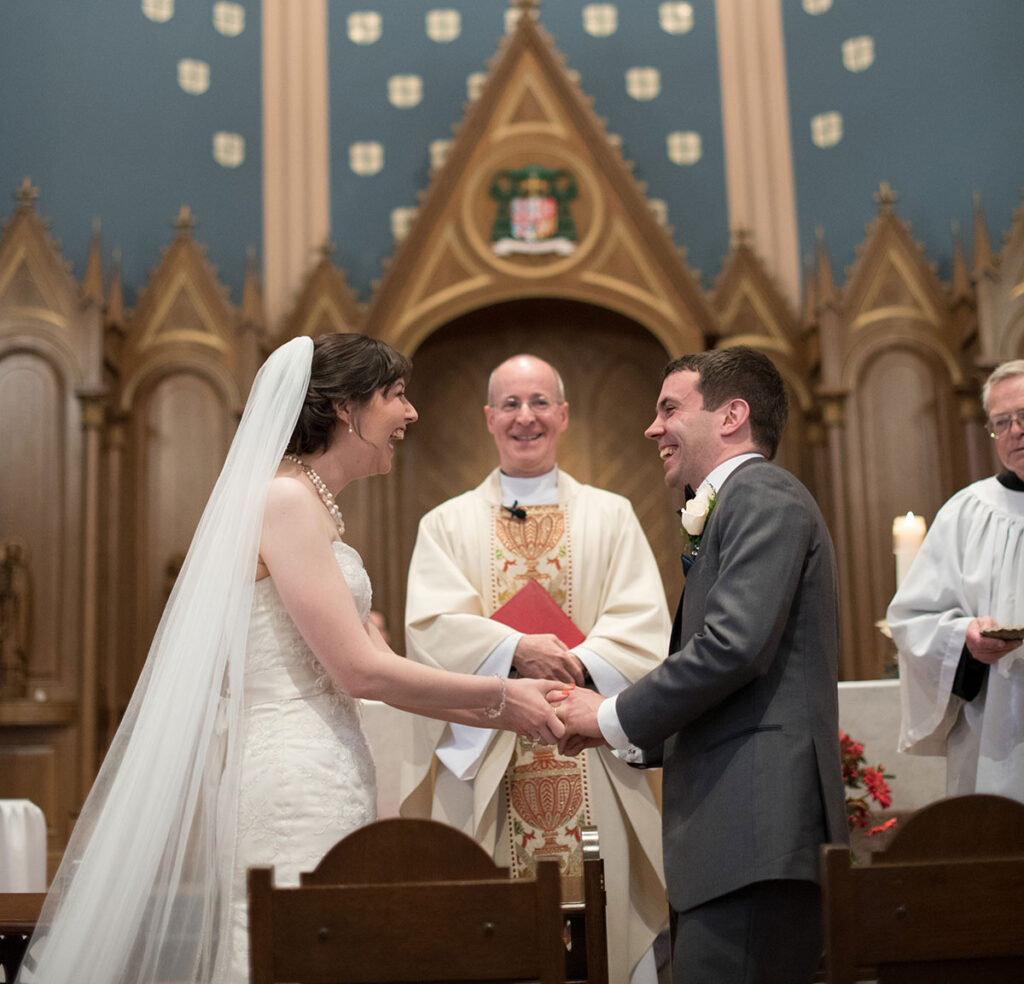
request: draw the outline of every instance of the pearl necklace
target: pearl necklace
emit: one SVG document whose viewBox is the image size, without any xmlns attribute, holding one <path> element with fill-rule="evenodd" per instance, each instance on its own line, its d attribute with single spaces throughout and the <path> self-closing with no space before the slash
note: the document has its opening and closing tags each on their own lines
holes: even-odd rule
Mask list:
<svg viewBox="0 0 1024 984">
<path fill-rule="evenodd" d="M 302 458 L 294 454 L 284 454 L 284 458 L 298 464 L 308 478 L 324 504 L 335 523 L 338 529 L 339 536 L 344 534 L 345 527 L 341 511 L 337 505 L 333 496 L 321 478 L 315 470 L 304 462 Z"/>
</svg>

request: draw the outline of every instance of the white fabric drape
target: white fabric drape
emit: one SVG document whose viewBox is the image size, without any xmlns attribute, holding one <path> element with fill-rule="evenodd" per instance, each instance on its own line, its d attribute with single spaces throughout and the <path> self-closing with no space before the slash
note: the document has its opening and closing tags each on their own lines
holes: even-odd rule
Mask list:
<svg viewBox="0 0 1024 984">
<path fill-rule="evenodd" d="M 287 342 L 270 357 L 257 376 L 242 419 L 156 633 L 135 692 L 75 828 L 18 980 L 62 984 L 94 980 L 111 984 L 143 984 L 163 980 L 192 984 L 211 981 L 227 956 L 227 907 L 233 860 L 239 762 L 243 739 L 239 727 L 246 640 L 266 492 L 293 430 L 308 387 L 313 343 L 307 336 Z"/>
<path fill-rule="evenodd" d="M 46 878 L 47 836 L 44 814 L 40 808 L 27 799 L 0 799 L 0 892 L 45 892 Z"/>
</svg>

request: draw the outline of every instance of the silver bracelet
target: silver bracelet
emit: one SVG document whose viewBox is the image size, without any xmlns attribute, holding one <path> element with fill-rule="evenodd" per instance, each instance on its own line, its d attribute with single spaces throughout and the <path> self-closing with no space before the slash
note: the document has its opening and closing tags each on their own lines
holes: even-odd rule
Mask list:
<svg viewBox="0 0 1024 984">
<path fill-rule="evenodd" d="M 506 677 L 495 674 L 495 678 L 499 679 L 501 688 L 499 703 L 496 708 L 485 708 L 483 713 L 486 717 L 491 719 L 498 718 L 503 712 L 506 706 Z"/>
</svg>

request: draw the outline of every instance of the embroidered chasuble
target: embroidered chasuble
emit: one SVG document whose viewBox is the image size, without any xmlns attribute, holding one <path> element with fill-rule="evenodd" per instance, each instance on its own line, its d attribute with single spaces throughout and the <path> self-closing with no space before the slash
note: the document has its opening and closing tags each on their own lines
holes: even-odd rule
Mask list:
<svg viewBox="0 0 1024 984">
<path fill-rule="evenodd" d="M 509 663 L 484 666 L 498 652 L 511 661 L 510 626 L 528 634 L 553 632 L 578 652 L 601 694 L 612 695 L 656 666 L 667 652 L 669 622 L 663 589 L 650 548 L 628 500 L 559 473 L 551 504 L 524 503 L 526 518 L 519 521 L 500 508 L 517 497 L 504 495 L 497 469 L 477 487 L 439 505 L 421 518 L 409 570 L 406 621 L 407 656 L 426 664 L 467 673 L 509 673 Z M 521 875 L 543 858 L 557 859 L 563 872 L 581 871 L 580 826 L 588 823 L 598 827 L 607 888 L 610 980 L 625 983 L 666 919 L 656 772 L 632 770 L 605 748 L 590 749 L 569 760 L 507 732 L 464 728 L 417 715 L 402 715 L 396 723 L 397 740 L 408 730 L 401 776 L 403 815 L 432 817 L 456 826 L 483 845 L 498 863 Z M 505 613 L 498 611 L 526 585 L 547 593 L 584 638 L 574 644 L 561 635 L 568 627 L 555 610 L 532 622 L 538 607 L 519 596 Z M 503 622 L 505 616 L 529 606 L 530 625 Z M 562 882 L 566 897 L 581 895 L 572 883 L 580 877 L 569 873 Z"/>
<path fill-rule="evenodd" d="M 503 792 L 507 806 L 503 835 L 507 841 L 513 877 L 535 873 L 537 860 L 558 860 L 563 878 L 571 880 L 563 888 L 574 897 L 582 897 L 582 856 L 581 827 L 591 824 L 590 795 L 585 756 L 561 756 L 554 747 L 538 745 L 519 735 L 505 776 Z M 572 557 L 568 511 L 563 504 L 531 506 L 524 520 L 509 515 L 498 507 L 493 507 L 492 537 L 491 609 L 495 611 L 512 599 L 529 581 L 537 582 L 572 619 L 571 574 Z"/>
</svg>

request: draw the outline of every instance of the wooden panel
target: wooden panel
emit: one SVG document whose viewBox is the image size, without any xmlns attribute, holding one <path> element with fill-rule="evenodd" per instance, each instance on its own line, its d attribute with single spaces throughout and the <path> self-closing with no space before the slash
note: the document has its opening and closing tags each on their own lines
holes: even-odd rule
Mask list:
<svg viewBox="0 0 1024 984">
<path fill-rule="evenodd" d="M 64 727 L 6 727 L 0 730 L 0 798 L 27 798 L 42 810 L 47 824 L 48 842 L 48 878 L 53 876 L 74 822 L 78 805 L 76 798 L 77 729 Z"/>
<path fill-rule="evenodd" d="M 185 371 L 166 376 L 142 398 L 133 443 L 137 461 L 141 462 L 135 490 L 137 523 L 134 568 L 137 574 L 134 660 L 126 668 L 130 676 L 124 682 L 130 692 L 206 502 L 222 466 L 236 424 L 221 394 L 214 389 L 207 377 Z"/>
<path fill-rule="evenodd" d="M 788 470 L 798 477 L 814 494 L 816 482 L 813 472 L 811 450 L 807 442 L 807 430 L 799 403 L 794 394 L 792 388 L 787 386 L 787 395 L 789 403 L 789 410 L 787 419 L 775 458 L 774 463 Z"/>
<path fill-rule="evenodd" d="M 870 644 L 857 647 L 861 658 L 868 661 L 872 652 L 877 665 L 866 664 L 859 667 L 867 677 L 881 675 L 892 646 L 870 626 L 876 619 L 882 618 L 896 588 L 891 534 L 892 518 L 909 510 L 924 516 L 930 525 L 938 508 L 958 486 L 954 474 L 959 429 L 953 395 L 941 364 L 916 349 L 891 347 L 866 364 L 851 397 L 849 417 L 851 457 L 850 463 L 851 511 L 854 522 L 851 546 L 858 622 L 861 638 Z"/>
<path fill-rule="evenodd" d="M 10 746 L 5 743 L 0 748 L 0 799 L 29 799 L 43 810 L 50 830 L 59 809 L 59 796 L 57 786 L 57 772 L 56 751 L 52 746 L 29 744 Z"/>
<path fill-rule="evenodd" d="M 67 416 L 64 385 L 51 364 L 37 355 L 16 351 L 0 361 L 0 419 L 3 423 L 0 445 L 0 539 L 15 538 L 28 547 L 30 580 L 33 597 L 28 646 L 30 676 L 36 681 L 53 681 L 59 674 L 60 632 L 66 620 L 60 615 L 69 602 L 61 575 L 67 566 L 66 547 L 74 551 L 74 543 L 63 523 L 66 495 L 76 487 L 64 470 L 65 424 Z"/>
</svg>

